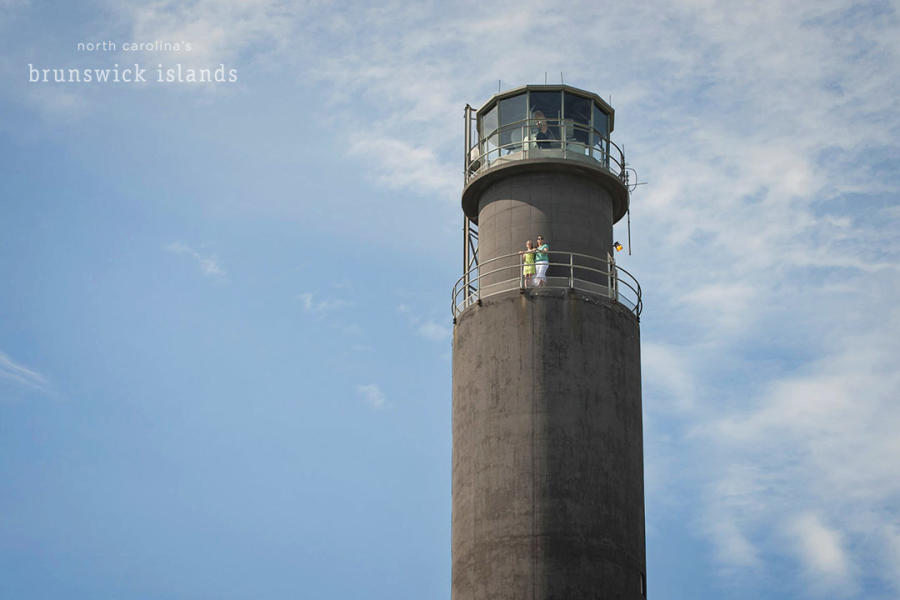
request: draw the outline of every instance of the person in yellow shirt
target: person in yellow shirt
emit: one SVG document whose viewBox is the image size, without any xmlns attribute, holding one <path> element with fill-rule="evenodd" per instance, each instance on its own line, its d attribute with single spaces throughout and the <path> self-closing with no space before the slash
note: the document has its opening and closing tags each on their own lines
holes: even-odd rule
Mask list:
<svg viewBox="0 0 900 600">
<path fill-rule="evenodd" d="M 526 240 L 526 250 L 518 253 L 523 256 L 523 274 L 525 287 L 531 287 L 532 279 L 536 272 L 534 263 L 535 259 L 533 244 L 531 240 Z"/>
</svg>

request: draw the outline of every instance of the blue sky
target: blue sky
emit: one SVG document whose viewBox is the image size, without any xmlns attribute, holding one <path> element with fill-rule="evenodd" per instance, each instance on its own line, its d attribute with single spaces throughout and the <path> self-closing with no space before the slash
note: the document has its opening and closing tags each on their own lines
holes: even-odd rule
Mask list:
<svg viewBox="0 0 900 600">
<path fill-rule="evenodd" d="M 614 136 L 645 183 L 632 196 L 633 255 L 620 259 L 645 289 L 642 330 L 649 593 L 655 598 L 895 598 L 900 596 L 900 502 L 899 307 L 900 15 L 898 2 L 817 2 L 539 3 L 332 3 L 283 0 L 59 3 L 0 0 L 0 552 L 0 598 L 450 598 L 450 290 L 460 271 L 462 108 L 479 105 L 501 88 L 560 80 L 609 98 L 617 111 Z M 28 65 L 82 69 L 130 64 L 238 69 L 237 83 L 29 84 Z M 77 42 L 189 41 L 191 52 L 78 52 Z"/>
</svg>

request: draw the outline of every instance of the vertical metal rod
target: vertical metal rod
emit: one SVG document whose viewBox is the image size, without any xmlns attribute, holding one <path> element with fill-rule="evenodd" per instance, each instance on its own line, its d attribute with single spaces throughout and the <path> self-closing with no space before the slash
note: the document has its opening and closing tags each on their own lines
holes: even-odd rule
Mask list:
<svg viewBox="0 0 900 600">
<path fill-rule="evenodd" d="M 468 180 L 469 174 L 471 139 L 471 106 L 467 104 L 464 111 L 465 130 L 464 133 L 464 183 Z"/>
<path fill-rule="evenodd" d="M 468 241 L 469 231 L 469 221 L 468 217 L 464 215 L 463 230 L 463 285 L 465 290 L 464 295 L 464 306 L 467 305 L 470 293 L 469 278 L 468 266 L 469 260 L 469 245 Z"/>
<path fill-rule="evenodd" d="M 569 288 L 574 290 L 574 256 L 571 252 L 569 255 L 569 265 L 570 269 L 569 282 Z"/>
<path fill-rule="evenodd" d="M 628 246 L 628 252 L 629 256 L 632 254 L 631 249 L 631 238 L 630 215 L 630 196 L 629 199 L 629 207 L 626 212 L 627 218 L 627 224 Z"/>
<path fill-rule="evenodd" d="M 464 305 L 468 305 L 469 295 L 470 297 L 468 268 L 469 256 L 469 246 L 468 242 L 469 234 L 469 218 L 464 214 L 463 227 L 463 284 L 465 289 L 464 296 Z M 471 135 L 471 123 L 470 119 L 471 107 L 467 102 L 464 111 L 464 184 L 468 180 L 469 172 L 470 147 Z"/>
</svg>

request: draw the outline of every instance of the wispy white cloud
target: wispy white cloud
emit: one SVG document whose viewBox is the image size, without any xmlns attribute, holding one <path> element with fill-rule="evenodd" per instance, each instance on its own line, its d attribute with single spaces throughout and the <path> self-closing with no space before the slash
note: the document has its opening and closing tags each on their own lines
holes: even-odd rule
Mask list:
<svg viewBox="0 0 900 600">
<path fill-rule="evenodd" d="M 427 192 L 432 191 L 449 195 L 458 189 L 458 178 L 453 169 L 448 169 L 438 153 L 428 145 L 416 144 L 382 135 L 370 134 L 350 144 L 349 153 L 362 167 L 367 168 L 378 183 L 390 188 L 404 188 Z"/>
<path fill-rule="evenodd" d="M 900 590 L 900 525 L 896 524 L 889 524 L 885 526 L 881 523 L 876 524 L 883 526 L 884 532 L 884 544 L 881 555 L 882 559 L 877 563 L 889 579 L 892 585 L 895 590 Z"/>
<path fill-rule="evenodd" d="M 805 512 L 794 518 L 788 526 L 788 532 L 793 542 L 793 548 L 798 554 L 812 582 L 816 582 L 832 593 L 838 592 L 850 582 L 851 565 L 839 532 L 823 523 L 819 516 L 811 512 Z"/>
<path fill-rule="evenodd" d="M 412 308 L 405 304 L 401 304 L 396 307 L 397 312 L 405 317 L 405 319 L 416 335 L 431 341 L 449 341 L 452 337 L 452 326 L 449 324 L 441 324 L 434 320 L 430 319 L 426 319 L 413 312 Z"/>
<path fill-rule="evenodd" d="M 654 388 L 654 392 L 664 397 L 664 403 L 652 405 L 655 410 L 667 410 L 674 409 L 683 410 L 693 407 L 696 396 L 696 377 L 691 371 L 694 365 L 690 357 L 686 353 L 690 351 L 674 345 L 650 342 L 644 342 L 641 351 L 643 378 L 647 387 Z"/>
<path fill-rule="evenodd" d="M 226 277 L 226 272 L 221 266 L 217 257 L 213 255 L 204 255 L 193 248 L 181 242 L 176 241 L 166 245 L 164 250 L 177 254 L 187 255 L 195 259 L 202 271 L 206 276 L 222 279 Z"/>
<path fill-rule="evenodd" d="M 46 377 L 34 370 L 22 364 L 17 362 L 4 352 L 0 351 L 0 380 L 5 381 L 13 385 L 36 391 L 46 392 L 50 389 L 50 385 Z"/>
<path fill-rule="evenodd" d="M 385 407 L 386 399 L 385 395 L 378 384 L 374 383 L 368 384 L 360 384 L 355 386 L 356 393 L 364 402 L 374 409 L 381 409 Z"/>
<path fill-rule="evenodd" d="M 707 532 L 711 535 L 715 546 L 724 563 L 730 567 L 757 570 L 760 566 L 760 550 L 746 536 L 735 521 L 728 518 L 718 518 L 710 522 L 707 526 Z"/>
<path fill-rule="evenodd" d="M 900 466 L 889 457 L 900 456 L 900 409 L 895 402 L 900 383 L 894 357 L 900 354 L 900 343 L 893 334 L 900 326 L 897 309 L 880 306 L 870 324 L 861 331 L 854 325 L 826 343 L 840 346 L 822 349 L 825 357 L 805 366 L 802 373 L 791 372 L 770 379 L 756 394 L 731 407 L 726 396 L 718 398 L 724 406 L 715 406 L 707 395 L 693 415 L 698 418 L 688 439 L 700 452 L 686 469 L 706 471 L 707 485 L 703 503 L 704 532 L 720 547 L 735 547 L 735 528 L 746 534 L 734 551 L 721 553 L 721 560 L 734 567 L 746 565 L 746 556 L 758 555 L 762 566 L 780 557 L 797 560 L 808 580 L 826 583 L 810 587 L 818 594 L 854 594 L 864 577 L 889 573 L 898 559 L 894 553 L 896 509 L 900 502 Z M 897 577 L 881 575 L 897 588 Z"/>
<path fill-rule="evenodd" d="M 418 325 L 416 329 L 417 334 L 427 339 L 435 341 L 448 341 L 452 336 L 452 327 L 449 325 L 442 325 L 430 320 L 428 320 Z"/>
<path fill-rule="evenodd" d="M 349 307 L 354 304 L 350 301 L 335 298 L 317 299 L 317 295 L 312 292 L 302 292 L 295 297 L 299 300 L 304 311 L 309 313 L 322 314 Z"/>
<path fill-rule="evenodd" d="M 145 41 L 189 42 L 192 50 L 181 52 L 177 60 L 184 65 L 209 66 L 236 60 L 257 61 L 257 65 L 264 65 L 264 55 L 284 48 L 288 41 L 290 20 L 300 17 L 304 11 L 302 4 L 286 2 L 282 0 L 245 0 L 238 3 L 220 2 L 216 0 L 199 0 L 187 3 L 170 0 L 155 0 L 151 2 L 133 3 L 110 2 L 111 9 L 130 29 L 131 39 Z"/>
</svg>

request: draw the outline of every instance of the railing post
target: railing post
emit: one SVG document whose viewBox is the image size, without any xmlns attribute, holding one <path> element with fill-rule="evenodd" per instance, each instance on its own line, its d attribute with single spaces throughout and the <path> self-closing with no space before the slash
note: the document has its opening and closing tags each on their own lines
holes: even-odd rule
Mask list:
<svg viewBox="0 0 900 600">
<path fill-rule="evenodd" d="M 531 131 L 531 119 L 526 119 L 523 128 L 523 135 L 522 139 L 523 143 L 523 159 L 528 159 L 530 155 L 531 150 L 531 146 L 532 140 L 530 139 Z"/>
<path fill-rule="evenodd" d="M 612 299 L 616 299 L 618 297 L 614 295 L 613 286 L 613 279 L 614 259 L 608 251 L 607 256 L 608 278 L 608 297 Z"/>
<path fill-rule="evenodd" d="M 618 291 L 618 273 L 617 268 L 615 264 L 615 259 L 612 255 L 612 274 L 613 294 L 612 298 L 616 301 L 619 302 Z"/>
<path fill-rule="evenodd" d="M 524 291 L 525 287 L 524 258 L 524 254 L 519 254 L 520 262 L 519 266 L 520 284 L 520 291 Z"/>
<path fill-rule="evenodd" d="M 482 303 L 481 298 L 481 284 L 480 280 L 481 274 L 481 268 L 478 269 L 478 274 L 476 278 L 477 286 L 476 294 L 477 294 L 476 302 L 480 307 Z"/>
<path fill-rule="evenodd" d="M 618 295 L 619 297 L 618 290 L 618 276 L 617 267 L 614 272 L 613 284 L 614 286 L 614 294 L 613 298 L 617 301 L 619 300 Z"/>
<path fill-rule="evenodd" d="M 570 269 L 569 280 L 569 288 L 574 290 L 574 255 L 571 253 L 568 254 L 570 259 L 569 264 Z"/>
</svg>

